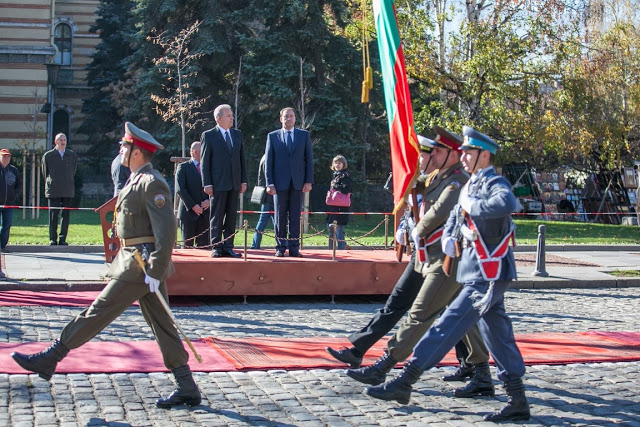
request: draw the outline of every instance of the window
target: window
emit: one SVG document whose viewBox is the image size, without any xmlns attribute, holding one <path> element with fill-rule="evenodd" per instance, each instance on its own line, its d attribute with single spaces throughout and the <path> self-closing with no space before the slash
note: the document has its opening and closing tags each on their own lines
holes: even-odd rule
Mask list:
<svg viewBox="0 0 640 427">
<path fill-rule="evenodd" d="M 58 49 L 58 53 L 56 57 L 56 63 L 63 65 L 71 65 L 72 41 L 72 31 L 70 25 L 64 23 L 56 25 L 54 36 L 54 42 Z"/>
</svg>

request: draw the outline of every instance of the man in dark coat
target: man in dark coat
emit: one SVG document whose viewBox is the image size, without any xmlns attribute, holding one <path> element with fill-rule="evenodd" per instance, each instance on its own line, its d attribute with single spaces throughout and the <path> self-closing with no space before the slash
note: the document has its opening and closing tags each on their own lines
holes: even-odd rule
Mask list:
<svg viewBox="0 0 640 427">
<path fill-rule="evenodd" d="M 67 245 L 66 241 L 69 224 L 69 215 L 70 211 L 64 208 L 71 207 L 75 193 L 75 184 L 74 179 L 77 167 L 77 156 L 73 151 L 67 148 L 67 139 L 65 134 L 60 133 L 55 136 L 55 147 L 51 150 L 45 153 L 42 158 L 42 171 L 45 182 L 45 197 L 48 201 L 49 211 L 49 229 L 50 245 Z M 62 209 L 62 217 L 59 235 L 57 231 L 58 225 L 58 217 Z"/>
<path fill-rule="evenodd" d="M 22 185 L 21 175 L 16 167 L 10 164 L 11 158 L 11 154 L 9 150 L 5 148 L 0 150 L 0 205 L 15 205 L 17 199 L 21 193 Z M 0 215 L 2 223 L 0 227 L 0 244 L 3 251 L 7 245 L 13 220 L 13 208 L 0 208 Z"/>
<path fill-rule="evenodd" d="M 208 245 L 210 241 L 209 232 L 209 219 L 208 210 L 210 203 L 208 195 L 203 191 L 202 184 L 202 178 L 200 172 L 201 166 L 200 162 L 201 156 L 201 143 L 197 141 L 192 143 L 190 151 L 191 159 L 178 165 L 176 173 L 176 184 L 177 192 L 180 197 L 178 212 L 178 217 L 182 234 L 183 243 L 183 247 L 193 247 L 195 241 L 198 247 L 203 247 Z"/>
<path fill-rule="evenodd" d="M 244 193 L 247 188 L 247 179 L 243 137 L 240 131 L 232 128 L 234 121 L 233 113 L 230 105 L 225 104 L 217 106 L 214 112 L 214 117 L 217 123 L 216 127 L 204 132 L 201 137 L 202 151 L 201 173 L 205 193 L 212 197 L 210 218 L 211 234 L 211 243 L 213 247 L 212 257 L 231 257 L 238 258 L 242 255 L 233 251 L 233 237 L 237 214 L 239 193 Z"/>
<path fill-rule="evenodd" d="M 265 151 L 266 157 L 266 170 L 267 192 L 274 196 L 275 211 L 276 257 L 282 257 L 288 247 L 290 257 L 302 257 L 299 251 L 300 241 L 300 218 L 302 203 L 302 193 L 311 191 L 313 182 L 313 150 L 309 132 L 294 127 L 296 119 L 293 108 L 288 107 L 281 110 L 280 115 L 281 128 L 268 134 Z"/>
</svg>

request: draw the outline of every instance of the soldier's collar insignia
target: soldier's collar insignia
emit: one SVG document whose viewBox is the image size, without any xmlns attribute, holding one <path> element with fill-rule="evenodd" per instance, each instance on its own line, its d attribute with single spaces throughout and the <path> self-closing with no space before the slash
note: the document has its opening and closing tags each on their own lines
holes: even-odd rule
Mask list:
<svg viewBox="0 0 640 427">
<path fill-rule="evenodd" d="M 154 203 L 156 207 L 161 208 L 165 205 L 166 201 L 166 198 L 164 194 L 156 194 L 154 197 Z"/>
</svg>

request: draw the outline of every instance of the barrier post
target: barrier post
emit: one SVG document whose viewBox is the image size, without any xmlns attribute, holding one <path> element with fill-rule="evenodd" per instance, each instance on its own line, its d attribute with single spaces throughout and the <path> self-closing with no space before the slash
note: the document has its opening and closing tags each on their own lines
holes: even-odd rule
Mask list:
<svg viewBox="0 0 640 427">
<path fill-rule="evenodd" d="M 332 231 L 333 229 L 332 238 L 333 243 L 332 252 L 332 260 L 335 261 L 336 259 L 337 239 L 337 220 L 334 220 L 332 224 Z"/>
<path fill-rule="evenodd" d="M 247 252 L 248 232 L 248 220 L 246 219 L 245 218 L 243 222 L 244 234 L 244 259 L 246 262 L 247 258 Z"/>
<path fill-rule="evenodd" d="M 6 277 L 5 273 L 2 270 L 2 254 L 0 249 L 0 279 L 5 279 Z"/>
<path fill-rule="evenodd" d="M 538 238 L 536 256 L 536 268 L 532 275 L 534 276 L 545 277 L 549 276 L 545 269 L 545 247 L 546 225 L 540 225 L 538 229 Z"/>
<path fill-rule="evenodd" d="M 387 214 L 385 214 L 385 248 L 386 250 L 389 246 L 388 245 L 388 233 L 389 215 Z"/>
</svg>

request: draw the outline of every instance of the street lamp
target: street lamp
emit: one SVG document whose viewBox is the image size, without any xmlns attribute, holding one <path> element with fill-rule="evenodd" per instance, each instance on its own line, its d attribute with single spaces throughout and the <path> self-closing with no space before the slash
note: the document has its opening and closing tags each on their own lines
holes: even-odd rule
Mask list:
<svg viewBox="0 0 640 427">
<path fill-rule="evenodd" d="M 47 102 L 49 109 L 43 107 L 44 112 L 48 113 L 47 131 L 48 139 L 46 144 L 46 148 L 49 149 L 53 147 L 53 134 L 52 136 L 53 128 L 54 102 L 54 91 L 61 65 L 56 63 L 51 62 L 46 64 L 48 89 L 48 98 Z"/>
</svg>

